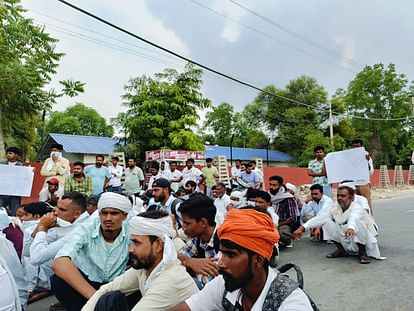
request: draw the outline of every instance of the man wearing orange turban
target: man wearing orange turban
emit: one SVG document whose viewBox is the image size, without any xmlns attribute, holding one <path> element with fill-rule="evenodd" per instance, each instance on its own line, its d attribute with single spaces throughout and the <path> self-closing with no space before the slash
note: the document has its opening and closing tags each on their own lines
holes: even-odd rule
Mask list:
<svg viewBox="0 0 414 311">
<path fill-rule="evenodd" d="M 221 275 L 209 282 L 201 291 L 175 307 L 171 311 L 206 310 L 249 310 L 253 311 L 270 310 L 300 310 L 307 311 L 313 310 L 308 298 L 304 292 L 291 280 L 281 277 L 279 273 L 269 267 L 269 261 L 272 255 L 273 245 L 278 241 L 279 237 L 270 215 L 266 212 L 254 209 L 234 209 L 229 212 L 223 223 L 217 230 L 220 241 L 220 248 L 221 256 L 218 262 L 219 271 Z M 281 288 L 284 291 L 282 295 Z"/>
</svg>

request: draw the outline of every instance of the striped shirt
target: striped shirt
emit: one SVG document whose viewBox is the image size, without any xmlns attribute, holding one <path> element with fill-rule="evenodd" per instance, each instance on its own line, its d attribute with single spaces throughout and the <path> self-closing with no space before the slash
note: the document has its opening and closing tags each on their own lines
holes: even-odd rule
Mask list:
<svg viewBox="0 0 414 311">
<path fill-rule="evenodd" d="M 79 181 L 79 180 L 75 179 L 74 175 L 73 174 L 65 178 L 64 191 L 65 194 L 71 192 L 78 192 L 88 197 L 92 194 L 93 187 L 92 184 L 92 180 L 91 176 L 83 174 L 83 179 Z"/>
<path fill-rule="evenodd" d="M 110 245 L 105 241 L 100 229 L 101 225 L 99 218 L 95 218 L 84 224 L 80 225 L 71 232 L 71 237 L 67 244 L 58 252 L 55 258 L 64 257 L 69 257 L 83 273 L 87 275 L 89 280 L 94 282 L 105 283 L 112 281 L 116 277 L 122 274 L 125 270 L 128 259 L 128 248 L 130 244 L 129 234 L 129 230 L 127 222 L 123 223 L 121 232 L 112 244 Z"/>
</svg>

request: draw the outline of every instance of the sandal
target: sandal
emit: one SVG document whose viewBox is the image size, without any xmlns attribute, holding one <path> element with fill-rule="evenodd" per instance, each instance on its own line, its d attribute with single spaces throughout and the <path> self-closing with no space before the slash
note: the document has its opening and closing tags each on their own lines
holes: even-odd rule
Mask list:
<svg viewBox="0 0 414 311">
<path fill-rule="evenodd" d="M 364 252 L 365 253 L 360 253 L 359 255 L 359 259 L 361 264 L 369 264 L 370 262 L 370 260 L 366 253 Z"/>
<path fill-rule="evenodd" d="M 328 258 L 333 258 L 348 257 L 348 253 L 342 252 L 344 251 L 336 250 L 335 251 L 331 253 L 326 256 Z"/>
</svg>

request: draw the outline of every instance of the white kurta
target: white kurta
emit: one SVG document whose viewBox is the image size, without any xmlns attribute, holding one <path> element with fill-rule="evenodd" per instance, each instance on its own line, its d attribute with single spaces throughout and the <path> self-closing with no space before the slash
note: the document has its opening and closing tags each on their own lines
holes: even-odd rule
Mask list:
<svg viewBox="0 0 414 311">
<path fill-rule="evenodd" d="M 378 234 L 372 217 L 367 213 L 365 209 L 353 201 L 349 207 L 344 213 L 341 208 L 336 202 L 333 206 L 327 213 L 321 213 L 317 216 L 311 219 L 303 225 L 305 229 L 311 229 L 322 226 L 324 233 L 324 238 L 327 240 L 331 240 L 340 243 L 348 253 L 358 253 L 358 244 L 366 245 L 366 251 L 368 255 L 377 259 L 384 259 L 380 254 L 376 237 Z M 353 229 L 355 232 L 355 236 L 345 239 L 345 232 L 349 229 Z"/>
</svg>

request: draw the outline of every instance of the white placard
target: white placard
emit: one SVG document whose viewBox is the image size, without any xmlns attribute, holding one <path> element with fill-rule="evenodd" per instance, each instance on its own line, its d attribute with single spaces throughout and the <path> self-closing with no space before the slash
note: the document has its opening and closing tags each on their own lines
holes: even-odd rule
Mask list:
<svg viewBox="0 0 414 311">
<path fill-rule="evenodd" d="M 351 180 L 355 182 L 361 181 L 365 181 L 369 180 L 369 172 L 368 163 L 365 156 L 366 155 L 366 151 L 364 147 L 360 147 L 347 150 L 334 152 L 330 153 L 326 156 L 325 161 L 327 176 L 329 183 L 335 183 L 347 180 Z"/>
<path fill-rule="evenodd" d="M 0 194 L 2 195 L 21 196 L 30 197 L 31 193 L 34 175 L 33 168 L 31 167 L 20 166 L 10 165 L 0 165 Z"/>
</svg>

